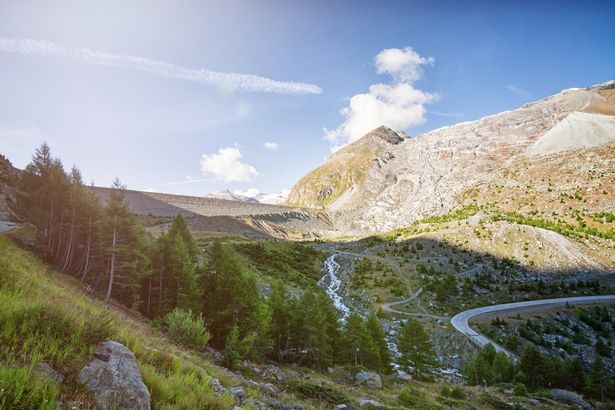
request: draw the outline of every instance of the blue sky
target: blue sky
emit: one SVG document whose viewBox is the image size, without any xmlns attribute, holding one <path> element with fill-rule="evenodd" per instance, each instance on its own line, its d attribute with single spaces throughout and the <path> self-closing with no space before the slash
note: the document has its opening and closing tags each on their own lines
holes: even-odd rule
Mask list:
<svg viewBox="0 0 615 410">
<path fill-rule="evenodd" d="M 581 87 L 615 78 L 615 2 L 481 2 L 239 1 L 14 1 L 0 0 L 0 149 L 18 168 L 26 165 L 35 147 L 45 139 L 67 167 L 77 164 L 87 180 L 106 187 L 116 175 L 132 189 L 150 189 L 169 193 L 199 194 L 223 189 L 274 192 L 291 187 L 302 175 L 323 162 L 332 149 L 356 138 L 360 131 L 380 121 L 414 135 L 445 125 L 511 109 L 570 87 Z"/>
</svg>

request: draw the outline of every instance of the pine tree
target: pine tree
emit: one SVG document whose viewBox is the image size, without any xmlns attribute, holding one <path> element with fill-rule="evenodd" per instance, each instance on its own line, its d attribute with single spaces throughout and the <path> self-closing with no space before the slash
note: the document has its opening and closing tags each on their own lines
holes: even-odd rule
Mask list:
<svg viewBox="0 0 615 410">
<path fill-rule="evenodd" d="M 285 286 L 281 281 L 277 280 L 273 282 L 271 292 L 268 299 L 268 304 L 271 316 L 271 325 L 270 330 L 275 356 L 277 361 L 282 362 L 290 352 L 291 346 L 292 320 L 292 314 L 295 310 L 295 300 L 290 298 Z"/>
<path fill-rule="evenodd" d="M 588 376 L 586 380 L 586 391 L 593 397 L 600 399 L 603 404 L 605 400 L 605 391 L 607 386 L 608 376 L 602 357 L 600 355 L 596 355 L 592 366 L 589 372 Z"/>
<path fill-rule="evenodd" d="M 383 331 L 378 318 L 372 311 L 366 320 L 366 327 L 378 351 L 378 370 L 383 373 L 389 373 L 391 370 L 391 357 L 389 349 L 386 342 L 384 331 Z"/>
<path fill-rule="evenodd" d="M 342 334 L 343 344 L 342 355 L 347 363 L 358 365 L 362 365 L 370 369 L 378 370 L 380 366 L 380 356 L 378 347 L 374 341 L 371 334 L 362 318 L 357 314 L 353 312 L 347 319 L 344 325 Z"/>
<path fill-rule="evenodd" d="M 435 354 L 432 343 L 422 324 L 413 318 L 409 318 L 403 326 L 402 326 L 398 344 L 398 348 L 401 354 L 400 365 L 408 370 L 413 369 L 414 374 L 421 375 L 427 373 L 433 367 L 437 365 Z"/>
</svg>

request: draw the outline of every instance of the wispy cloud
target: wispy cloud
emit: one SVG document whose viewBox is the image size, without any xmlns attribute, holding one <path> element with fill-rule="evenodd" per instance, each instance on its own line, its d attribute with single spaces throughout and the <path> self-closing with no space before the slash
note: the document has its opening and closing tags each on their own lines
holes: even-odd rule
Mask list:
<svg viewBox="0 0 615 410">
<path fill-rule="evenodd" d="M 428 113 L 443 117 L 452 118 L 461 118 L 465 116 L 465 114 L 464 112 L 454 113 L 456 112 L 450 113 L 442 112 L 429 110 Z"/>
<path fill-rule="evenodd" d="M 168 62 L 150 59 L 145 57 L 128 55 L 121 55 L 81 48 L 71 48 L 55 43 L 34 39 L 18 39 L 0 38 L 0 51 L 3 52 L 30 55 L 63 57 L 91 64 L 131 69 L 146 72 L 165 77 L 197 82 L 229 90 L 286 94 L 320 94 L 324 91 L 318 86 L 306 83 L 285 81 L 279 81 L 256 75 L 213 71 L 205 69 L 192 69 L 176 65 Z"/>
<path fill-rule="evenodd" d="M 277 150 L 280 146 L 280 144 L 276 142 L 270 142 L 268 141 L 264 143 L 264 147 L 267 149 L 272 150 Z"/>
<path fill-rule="evenodd" d="M 516 86 L 512 85 L 506 85 L 505 88 L 520 97 L 527 98 L 533 97 L 531 93 Z"/>
</svg>

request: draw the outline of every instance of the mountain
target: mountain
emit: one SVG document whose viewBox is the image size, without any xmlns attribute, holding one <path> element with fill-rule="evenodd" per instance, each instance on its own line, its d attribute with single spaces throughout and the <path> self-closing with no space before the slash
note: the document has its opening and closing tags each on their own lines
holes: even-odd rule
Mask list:
<svg viewBox="0 0 615 410">
<path fill-rule="evenodd" d="M 226 189 L 215 193 L 207 193 L 200 196 L 207 198 L 221 199 L 228 200 L 245 202 L 256 203 L 261 202 L 253 197 L 231 192 L 231 191 Z"/>
<path fill-rule="evenodd" d="M 513 110 L 442 128 L 411 138 L 382 126 L 332 154 L 324 164 L 304 176 L 290 191 L 288 204 L 326 209 L 339 228 L 381 231 L 407 226 L 424 217 L 442 215 L 477 198 L 492 197 L 491 205 L 498 201 L 500 207 L 510 209 L 520 206 L 534 193 L 533 203 L 546 208 L 559 208 L 560 203 L 551 197 L 561 194 L 591 198 L 582 206 L 592 212 L 615 211 L 615 190 L 613 186 L 615 151 L 615 80 L 583 89 L 570 89 Z M 504 197 L 502 192 L 517 195 Z"/>
<path fill-rule="evenodd" d="M 289 191 L 287 190 L 283 190 L 277 193 L 268 194 L 260 192 L 255 189 L 251 193 L 250 190 L 245 193 L 233 192 L 227 189 L 214 193 L 207 193 L 200 196 L 207 198 L 221 199 L 244 202 L 269 204 L 270 205 L 275 205 L 284 203 L 287 199 Z"/>
</svg>

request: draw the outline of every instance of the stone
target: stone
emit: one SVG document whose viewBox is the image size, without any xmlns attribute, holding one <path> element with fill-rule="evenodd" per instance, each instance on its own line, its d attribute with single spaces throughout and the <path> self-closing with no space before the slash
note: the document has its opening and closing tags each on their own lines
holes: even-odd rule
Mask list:
<svg viewBox="0 0 615 410">
<path fill-rule="evenodd" d="M 39 373 L 45 378 L 57 384 L 61 384 L 64 380 L 64 377 L 58 372 L 51 367 L 48 363 L 44 362 L 40 362 L 35 365 L 34 370 Z"/>
<path fill-rule="evenodd" d="M 271 383 L 267 383 L 261 386 L 262 390 L 263 390 L 275 396 L 279 395 L 280 393 L 279 389 L 274 385 Z"/>
<path fill-rule="evenodd" d="M 97 406 L 102 409 L 110 409 L 121 410 L 125 409 L 150 410 L 150 394 L 142 379 L 134 354 L 127 348 L 118 342 L 107 340 L 96 347 L 93 361 L 81 370 L 78 377 L 78 382 L 86 386 L 91 392 L 95 398 Z"/>
<path fill-rule="evenodd" d="M 412 376 L 405 372 L 401 370 L 399 370 L 397 374 L 397 378 L 400 380 L 405 381 L 413 381 Z"/>
<path fill-rule="evenodd" d="M 382 381 L 380 375 L 374 372 L 360 371 L 355 374 L 354 378 L 355 384 L 360 385 L 364 385 L 371 388 L 382 389 Z"/>
<path fill-rule="evenodd" d="M 589 403 L 584 400 L 580 395 L 575 392 L 561 389 L 551 389 L 550 392 L 552 397 L 556 400 L 565 403 L 569 403 L 574 404 L 578 406 L 583 410 L 593 410 L 593 406 Z"/>
<path fill-rule="evenodd" d="M 283 371 L 278 367 L 274 365 L 270 364 L 266 366 L 265 367 L 261 372 L 261 376 L 266 379 L 274 379 L 280 382 L 284 381 L 285 379 L 285 375 Z"/>
<path fill-rule="evenodd" d="M 245 391 L 243 387 L 241 386 L 236 386 L 238 387 L 233 387 L 228 389 L 229 393 L 238 401 L 241 403 L 246 397 Z"/>
<path fill-rule="evenodd" d="M 348 408 L 349 407 L 345 404 L 338 404 L 340 405 L 336 405 L 335 408 L 337 410 L 347 410 Z"/>
<path fill-rule="evenodd" d="M 359 397 L 358 402 L 359 407 L 383 407 L 383 405 L 379 402 L 375 400 L 371 399 L 360 398 Z"/>
<path fill-rule="evenodd" d="M 216 379 L 212 379 L 210 382 L 210 386 L 213 388 L 214 392 L 218 395 L 220 395 L 226 391 L 226 389 L 217 378 Z"/>
</svg>

